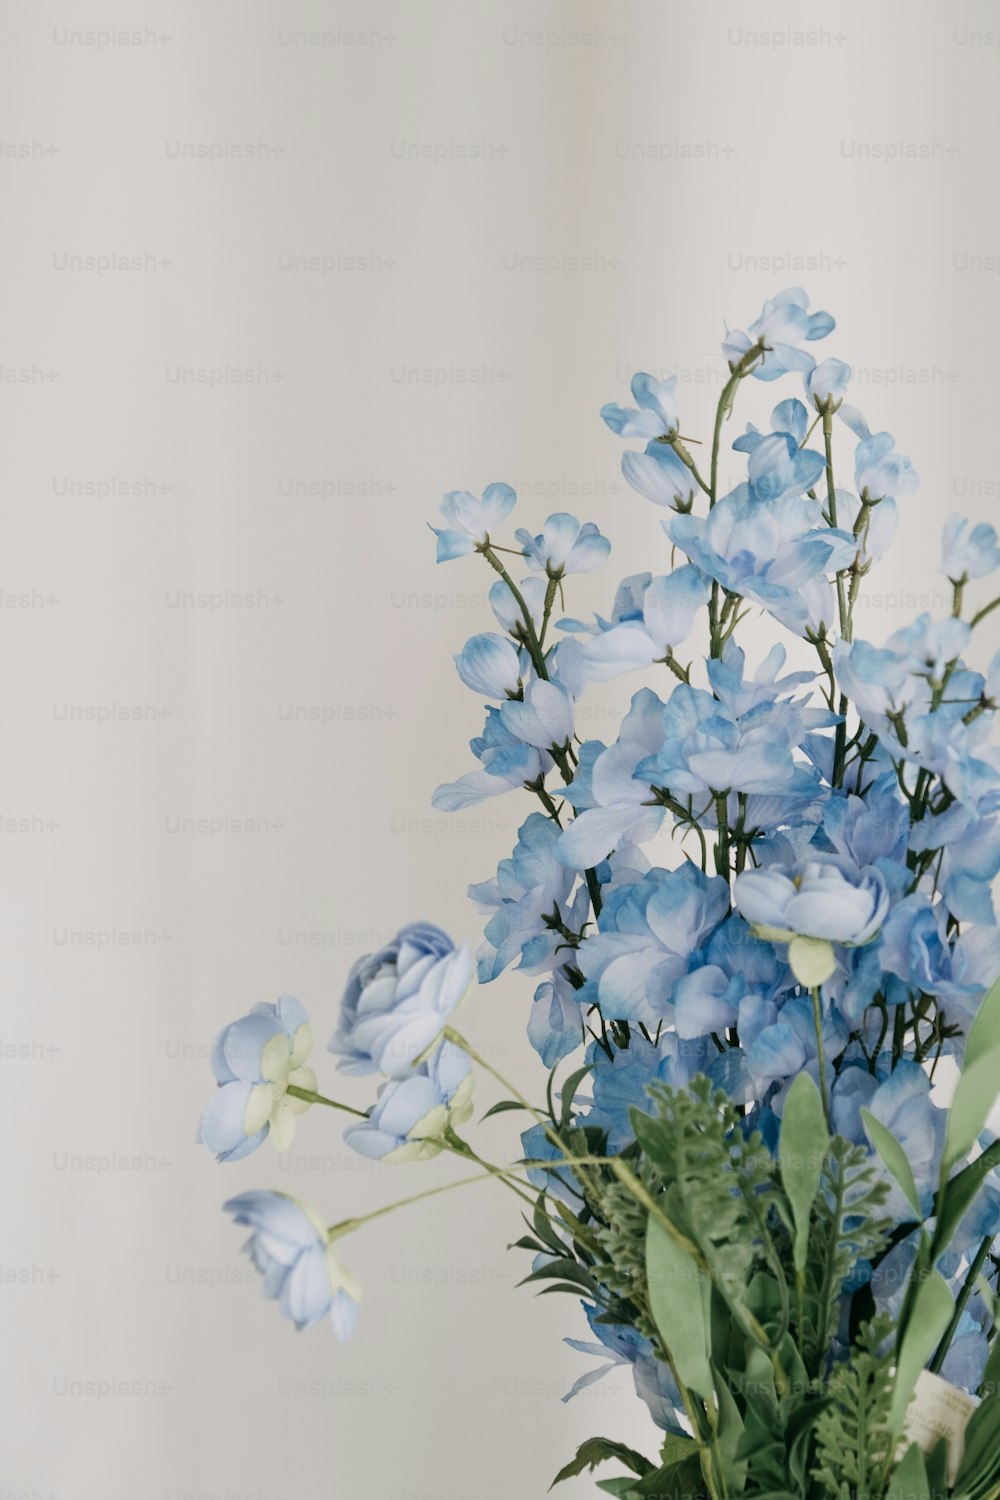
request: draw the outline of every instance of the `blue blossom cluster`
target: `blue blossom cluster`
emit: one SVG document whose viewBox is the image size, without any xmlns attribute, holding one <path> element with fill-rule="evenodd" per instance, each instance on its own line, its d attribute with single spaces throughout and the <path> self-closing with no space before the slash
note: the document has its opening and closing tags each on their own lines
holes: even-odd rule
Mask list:
<svg viewBox="0 0 1000 1500">
<path fill-rule="evenodd" d="M 858 1265 L 843 1290 L 845 1327 L 855 1293 L 892 1312 L 916 1250 L 914 1215 L 933 1216 L 943 1179 L 963 1164 L 949 1153 L 937 1086 L 942 1058 L 961 1063 L 983 996 L 1000 969 L 1000 933 L 991 888 L 1000 868 L 1000 655 L 980 649 L 1000 600 L 977 588 L 1000 570 L 1000 544 L 993 526 L 950 516 L 943 525 L 941 569 L 953 596 L 948 613 L 922 615 L 878 644 L 855 632 L 860 584 L 887 549 L 918 479 L 909 460 L 848 401 L 852 367 L 808 347 L 832 334 L 835 321 L 792 287 L 722 344 L 729 368 L 703 473 L 684 434 L 675 380 L 636 375 L 631 404 L 605 405 L 604 423 L 628 444 L 621 465 L 628 484 L 659 509 L 650 570 L 623 578 L 605 615 L 565 614 L 569 581 L 605 565 L 611 546 L 595 523 L 563 512 L 505 533 L 518 497 L 505 482 L 445 495 L 435 533 L 438 562 L 480 558 L 491 570 L 493 627 L 473 635 L 454 659 L 459 680 L 481 702 L 482 730 L 471 742 L 473 764 L 434 792 L 434 807 L 453 812 L 514 792 L 528 801 L 513 850 L 469 894 L 486 921 L 476 956 L 431 923 L 414 923 L 351 968 L 330 1049 L 345 1077 L 380 1077 L 376 1100 L 362 1111 L 323 1096 L 307 1063 L 313 1038 L 303 1006 L 287 995 L 225 1027 L 211 1054 L 217 1086 L 198 1133 L 222 1161 L 240 1161 L 269 1137 L 284 1150 L 301 1112 L 314 1104 L 349 1110 L 346 1143 L 368 1159 L 396 1163 L 455 1153 L 529 1198 L 532 1189 L 565 1209 L 541 1256 L 563 1266 L 560 1235 L 586 1201 L 555 1124 L 587 1143 L 586 1167 L 632 1152 L 656 1083 L 682 1088 L 704 1075 L 738 1107 L 736 1117 L 777 1151 L 794 1080 L 810 1074 L 830 1129 L 866 1151 L 887 1182 L 897 1233 L 883 1262 Z M 533 1113 L 515 1169 L 487 1164 L 456 1133 L 471 1113 L 473 1051 L 451 1024 L 472 977 L 489 986 L 514 967 L 533 979 L 526 1034 L 550 1075 L 545 1117 L 521 1094 L 503 1105 Z M 361 1219 L 325 1227 L 312 1210 L 281 1193 L 243 1192 L 226 1207 L 253 1231 L 247 1247 L 270 1295 L 299 1329 L 329 1318 L 340 1337 L 352 1331 L 360 1293 L 333 1248 Z M 943 1373 L 972 1391 L 983 1377 L 998 1263 L 982 1254 L 1000 1232 L 1000 1181 L 990 1172 L 937 1268 L 963 1294 Z M 672 1374 L 587 1262 L 587 1312 L 595 1342 L 570 1344 L 605 1361 L 570 1392 L 623 1364 L 662 1429 L 680 1432 L 682 1400 Z M 723 431 L 744 383 L 788 378 L 797 388 L 731 442 L 736 474 L 724 481 Z M 606 742 L 582 734 L 581 701 L 593 687 L 633 674 L 629 707 Z M 762 612 L 782 636 L 762 659 L 748 659 L 738 629 L 750 612 Z M 884 1165 L 875 1136 L 882 1126 L 896 1142 L 913 1178 L 902 1187 Z M 852 487 L 837 484 L 838 447 L 851 445 Z"/>
<path fill-rule="evenodd" d="M 804 1070 L 820 1084 L 833 1128 L 872 1151 L 862 1110 L 891 1128 L 911 1164 L 921 1201 L 930 1212 L 940 1167 L 944 1115 L 932 1087 L 942 1057 L 961 1059 L 968 1027 L 1000 966 L 1000 938 L 990 885 L 1000 869 L 1000 756 L 993 736 L 1000 691 L 1000 653 L 984 672 L 965 659 L 997 599 L 966 607 L 968 588 L 1000 570 L 1000 544 L 993 526 L 950 516 L 943 528 L 941 568 L 955 595 L 951 614 L 921 617 L 879 645 L 856 637 L 853 619 L 861 580 L 887 550 L 918 475 L 892 439 L 846 402 L 852 367 L 833 357 L 818 363 L 809 347 L 835 329 L 796 287 L 768 302 L 757 321 L 725 338 L 731 377 L 720 402 L 720 430 L 743 381 L 791 377 L 802 385 L 773 408 L 768 431 L 751 425 L 731 443 L 744 474 L 724 489 L 718 439 L 705 477 L 683 437 L 676 381 L 639 373 L 630 385 L 634 405 L 607 404 L 600 414 L 614 434 L 642 445 L 623 454 L 625 480 L 660 510 L 668 544 L 656 571 L 625 577 L 606 617 L 553 619 L 566 574 L 598 567 L 609 551 L 596 526 L 554 515 L 537 538 L 522 527 L 511 544 L 497 532 L 516 502 L 509 485 L 445 498 L 439 560 L 476 552 L 499 574 L 490 596 L 500 631 L 471 639 L 456 661 L 461 680 L 485 702 L 486 724 L 471 748 L 479 766 L 435 792 L 435 807 L 452 810 L 516 790 L 536 800 L 509 859 L 469 893 L 487 918 L 477 977 L 490 984 L 512 965 L 536 979 L 527 1035 L 548 1068 L 575 1054 L 586 1071 L 572 1113 L 616 1154 L 631 1145 L 630 1109 L 648 1109 L 651 1082 L 683 1083 L 702 1072 L 746 1111 L 747 1122 L 776 1144 L 789 1085 Z M 615 739 L 604 743 L 578 732 L 578 704 L 591 685 L 645 671 Z M 749 610 L 764 611 L 787 636 L 763 661 L 749 664 L 735 634 Z M 603 1350 L 640 1368 L 633 1334 L 594 1323 Z M 978 1235 L 1000 1230 L 1000 1193 L 990 1179 L 990 1223 L 969 1224 L 953 1273 Z M 987 1351 L 980 1321 L 960 1346 L 966 1385 Z M 835 479 L 835 448 L 853 442 L 853 488 Z M 683 646 L 706 626 L 696 664 L 682 661 Z M 519 550 L 533 576 L 518 580 L 504 560 Z M 524 1139 L 528 1154 L 549 1155 L 536 1126 Z M 786 670 L 786 649 L 814 659 L 806 669 Z"/>
</svg>

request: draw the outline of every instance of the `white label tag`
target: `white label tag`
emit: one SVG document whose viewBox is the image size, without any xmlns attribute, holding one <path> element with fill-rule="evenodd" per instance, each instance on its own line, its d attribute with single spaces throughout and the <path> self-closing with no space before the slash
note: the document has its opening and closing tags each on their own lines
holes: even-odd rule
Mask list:
<svg viewBox="0 0 1000 1500">
<path fill-rule="evenodd" d="M 954 1485 L 964 1454 L 965 1431 L 978 1403 L 976 1399 L 935 1374 L 925 1370 L 919 1374 L 905 1420 L 904 1443 L 899 1456 L 914 1441 L 924 1454 L 929 1454 L 943 1436 L 948 1442 L 948 1483 Z"/>
</svg>

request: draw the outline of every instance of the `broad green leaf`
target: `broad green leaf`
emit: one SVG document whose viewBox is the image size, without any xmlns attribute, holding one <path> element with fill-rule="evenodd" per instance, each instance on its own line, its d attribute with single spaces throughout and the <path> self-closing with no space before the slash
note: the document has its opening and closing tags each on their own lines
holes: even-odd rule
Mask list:
<svg viewBox="0 0 1000 1500">
<path fill-rule="evenodd" d="M 820 1184 L 822 1168 L 829 1144 L 829 1135 L 819 1089 L 809 1074 L 803 1072 L 793 1082 L 785 1102 L 779 1145 L 779 1161 L 782 1183 L 791 1206 L 795 1225 L 794 1262 L 797 1271 L 803 1272 L 807 1262 L 811 1212 Z"/>
<path fill-rule="evenodd" d="M 660 1461 L 661 1467 L 669 1467 L 693 1456 L 697 1456 L 698 1446 L 692 1438 L 678 1434 L 669 1433 L 665 1437 L 660 1450 Z"/>
<path fill-rule="evenodd" d="M 949 1113 L 942 1164 L 942 1173 L 946 1173 L 955 1163 L 965 1157 L 975 1142 L 997 1100 L 1000 1075 L 1000 1046 L 976 1057 L 972 1063 L 965 1066 L 958 1082 Z"/>
<path fill-rule="evenodd" d="M 998 978 L 985 996 L 969 1029 L 966 1045 L 963 1066 L 968 1068 L 982 1057 L 1000 1047 L 1000 978 Z"/>
<path fill-rule="evenodd" d="M 1000 1393 L 987 1396 L 971 1417 L 965 1432 L 963 1457 L 954 1486 L 956 1494 L 971 1493 L 991 1481 L 996 1483 L 1000 1476 L 1000 1451 L 997 1444 L 997 1434 L 1000 1429 Z"/>
<path fill-rule="evenodd" d="M 894 1438 L 901 1434 L 907 1410 L 919 1374 L 936 1348 L 950 1323 L 954 1310 L 954 1301 L 947 1283 L 938 1271 L 931 1269 L 921 1281 L 916 1291 L 906 1328 L 898 1353 L 894 1393 L 890 1416 L 890 1430 Z"/>
<path fill-rule="evenodd" d="M 861 1116 L 873 1147 L 903 1192 L 919 1220 L 923 1217 L 919 1196 L 909 1162 L 903 1149 L 889 1130 L 869 1111 L 862 1107 Z"/>
<path fill-rule="evenodd" d="M 828 940 L 810 937 L 797 936 L 789 943 L 788 960 L 795 977 L 803 986 L 814 989 L 826 982 L 836 970 L 836 959 L 832 943 Z"/>
<path fill-rule="evenodd" d="M 696 1455 L 679 1462 L 665 1466 L 647 1475 L 633 1484 L 632 1488 L 625 1492 L 625 1500 L 639 1499 L 662 1500 L 689 1500 L 705 1491 L 700 1458 Z"/>
<path fill-rule="evenodd" d="M 650 1214 L 646 1237 L 646 1263 L 649 1303 L 658 1331 L 672 1359 L 681 1382 L 706 1399 L 715 1398 L 709 1360 L 709 1330 L 710 1284 L 690 1254 L 681 1247 L 658 1219 Z"/>
<path fill-rule="evenodd" d="M 938 1196 L 937 1219 L 933 1242 L 935 1259 L 948 1247 L 962 1219 L 974 1201 L 986 1176 L 1000 1164 L 1000 1141 L 997 1141 L 943 1186 Z"/>
<path fill-rule="evenodd" d="M 894 1470 L 886 1495 L 886 1500 L 931 1500 L 929 1485 L 922 1455 L 917 1443 L 912 1443 L 907 1449 L 903 1457 Z"/>
<path fill-rule="evenodd" d="M 559 1471 L 549 1489 L 567 1479 L 583 1474 L 585 1470 L 592 1472 L 598 1464 L 613 1459 L 622 1463 L 639 1477 L 654 1471 L 653 1463 L 629 1447 L 619 1442 L 600 1437 L 585 1440 L 577 1450 L 576 1456 Z M 630 1485 L 635 1481 L 629 1480 Z"/>
</svg>

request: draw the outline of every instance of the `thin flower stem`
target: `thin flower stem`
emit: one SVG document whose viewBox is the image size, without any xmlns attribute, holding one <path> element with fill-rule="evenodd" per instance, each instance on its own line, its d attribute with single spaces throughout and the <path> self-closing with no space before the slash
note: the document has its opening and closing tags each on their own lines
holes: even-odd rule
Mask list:
<svg viewBox="0 0 1000 1500">
<path fill-rule="evenodd" d="M 491 1173 L 484 1171 L 477 1174 L 433 1187 L 383 1206 L 359 1217 L 346 1220 L 329 1227 L 330 1238 L 334 1239 L 351 1232 L 379 1218 L 423 1200 L 475 1183 L 489 1180 Z"/>
<path fill-rule="evenodd" d="M 286 1094 L 310 1103 L 322 1105 L 342 1111 L 362 1119 L 368 1119 L 368 1112 L 356 1109 L 341 1102 L 330 1099 L 316 1092 L 293 1085 L 288 1085 Z"/>
<path fill-rule="evenodd" d="M 822 1008 L 820 987 L 815 985 L 812 989 L 813 1015 L 818 1049 L 817 1059 L 820 1088 L 824 1114 L 828 1129 L 830 1125 L 830 1110 L 825 1061 L 822 1024 Z"/>
<path fill-rule="evenodd" d="M 984 1238 L 971 1264 L 965 1280 L 957 1298 L 952 1318 L 944 1335 L 928 1368 L 932 1373 L 939 1374 L 963 1315 L 975 1287 L 975 1283 L 992 1247 L 993 1237 L 991 1235 Z"/>
</svg>

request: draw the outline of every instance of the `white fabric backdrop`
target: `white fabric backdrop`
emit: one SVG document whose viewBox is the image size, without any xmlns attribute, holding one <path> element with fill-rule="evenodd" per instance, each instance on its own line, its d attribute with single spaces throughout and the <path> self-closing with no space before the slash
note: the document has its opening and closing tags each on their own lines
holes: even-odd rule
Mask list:
<svg viewBox="0 0 1000 1500">
<path fill-rule="evenodd" d="M 479 927 L 463 893 L 508 851 L 524 808 L 508 801 L 452 822 L 430 813 L 432 786 L 465 770 L 478 712 L 449 658 L 489 617 L 476 560 L 436 570 L 427 529 L 442 491 L 506 478 L 520 488 L 522 524 L 568 507 L 613 535 L 613 569 L 573 590 L 573 611 L 608 606 L 613 579 L 665 556 L 655 513 L 618 479 L 619 444 L 596 417 L 636 368 L 679 371 L 686 431 L 703 431 L 722 375 L 717 338 L 785 284 L 803 282 L 841 326 L 824 348 L 858 366 L 855 400 L 911 454 L 924 479 L 860 623 L 878 639 L 945 594 L 934 570 L 940 521 L 954 507 L 992 517 L 997 495 L 999 6 L 985 3 L 557 3 L 191 1 L 95 5 L 9 0 L 2 13 L 3 348 L 3 963 L 2 1091 L 6 1184 L 0 1289 L 5 1425 L 0 1492 L 72 1500 L 365 1496 L 407 1500 L 529 1500 L 593 1431 L 652 1447 L 651 1429 L 619 1374 L 564 1407 L 557 1399 L 587 1364 L 559 1341 L 586 1331 L 572 1302 L 512 1290 L 525 1258 L 503 1252 L 519 1231 L 514 1207 L 487 1187 L 417 1207 L 349 1247 L 366 1294 L 357 1340 L 342 1348 L 323 1330 L 298 1338 L 260 1298 L 220 1201 L 239 1187 L 279 1185 L 342 1217 L 449 1174 L 449 1166 L 375 1171 L 341 1147 L 337 1121 L 312 1113 L 280 1163 L 269 1148 L 226 1170 L 193 1144 L 214 1030 L 254 1002 L 290 989 L 309 1005 L 324 1043 L 348 964 L 404 920 L 427 914 L 475 942 Z M 509 975 L 469 1004 L 464 1025 L 523 1084 L 539 1081 L 523 1031 L 531 984 Z M 617 683 L 591 713 L 599 736 L 635 686 Z M 497 1154 L 514 1145 L 508 1116 L 483 1131 Z M 744 412 L 766 416 L 771 395 L 756 387 Z"/>
</svg>

